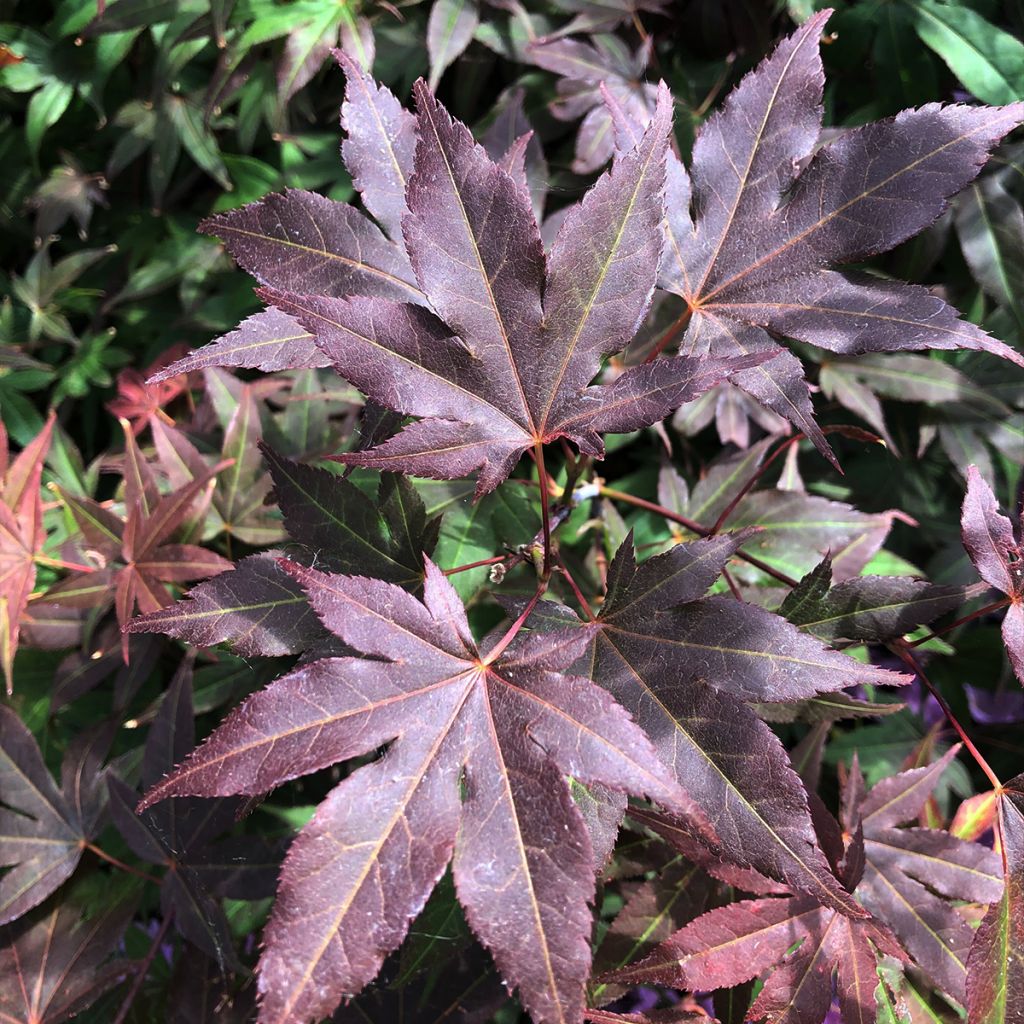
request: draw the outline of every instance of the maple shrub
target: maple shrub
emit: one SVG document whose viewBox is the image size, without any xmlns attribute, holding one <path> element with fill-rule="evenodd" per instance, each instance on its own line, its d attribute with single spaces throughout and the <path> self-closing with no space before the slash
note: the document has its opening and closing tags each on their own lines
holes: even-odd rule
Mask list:
<svg viewBox="0 0 1024 1024">
<path fill-rule="evenodd" d="M 688 169 L 677 153 L 670 88 L 583 78 L 575 171 L 598 177 L 545 218 L 544 158 L 519 101 L 506 104 L 479 143 L 420 79 L 409 109 L 344 52 L 343 156 L 361 206 L 294 189 L 213 216 L 202 224 L 258 282 L 264 309 L 206 347 L 128 378 L 112 408 L 125 419 L 118 500 L 103 501 L 85 478 L 41 490 L 45 460 L 68 450 L 55 417 L 12 459 L 2 447 L 0 640 L 10 695 L 18 647 L 66 648 L 90 638 L 56 673 L 50 713 L 110 682 L 112 713 L 63 748 L 59 786 L 30 726 L 41 714 L 0 705 L 0 980 L 0 1019 L 62 1021 L 124 983 L 126 1017 L 173 926 L 183 946 L 174 970 L 179 1020 L 513 1022 L 510 995 L 534 1024 L 778 1021 L 819 1024 L 836 1008 L 844 1024 L 1024 1021 L 1024 774 L 1003 783 L 928 672 L 951 648 L 940 634 L 1000 622 L 1006 680 L 1024 685 L 1024 568 L 1019 519 L 1001 513 L 989 471 L 966 467 L 960 538 L 974 569 L 931 583 L 882 547 L 900 512 L 860 512 L 837 490 L 807 493 L 797 453 L 839 469 L 838 450 L 890 439 L 872 374 L 891 366 L 938 389 L 962 384 L 958 369 L 912 350 L 970 350 L 1016 374 L 1024 356 L 964 318 L 933 291 L 876 273 L 864 264 L 932 226 L 1024 116 L 1024 105 L 931 104 L 849 130 L 823 133 L 821 40 L 829 11 L 813 15 L 745 76 L 697 132 Z M 697 473 L 684 475 L 669 457 L 610 486 L 602 473 L 643 430 L 661 447 L 670 415 L 684 434 L 716 417 L 729 445 Z M 87 871 L 130 875 L 161 909 L 140 962 L 121 941 L 135 908 L 118 900 L 98 909 Z M 554 37 L 534 43 L 528 59 L 565 78 L 600 55 L 591 45 Z M 818 424 L 813 398 L 820 387 L 874 428 Z M 173 643 L 185 642 L 169 684 L 142 708 L 138 699 Z M 163 410 L 193 386 L 205 396 L 187 430 Z M 261 936 L 254 983 L 246 977 L 236 917 Z M 951 793 L 967 795 L 965 762 L 988 786 L 947 816 Z M 112 754 L 119 727 L 147 729 L 144 747 Z M 906 725 L 911 702 L 938 711 L 926 735 Z M 195 715 L 222 709 L 218 725 L 197 745 Z M 899 751 L 868 759 L 857 746 L 871 736 Z M 618 54 L 639 75 L 649 54 Z M 287 783 L 293 801 L 264 800 Z"/>
</svg>

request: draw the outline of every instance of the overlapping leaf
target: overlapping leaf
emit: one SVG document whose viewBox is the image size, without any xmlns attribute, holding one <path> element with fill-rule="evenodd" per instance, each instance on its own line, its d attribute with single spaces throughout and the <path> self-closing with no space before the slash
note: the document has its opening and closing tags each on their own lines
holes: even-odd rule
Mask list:
<svg viewBox="0 0 1024 1024">
<path fill-rule="evenodd" d="M 168 868 L 159 887 L 164 915 L 172 914 L 177 930 L 222 965 L 236 962 L 227 920 L 216 896 L 258 900 L 272 894 L 280 855 L 271 844 L 256 837 L 215 839 L 233 824 L 240 802 L 235 800 L 176 799 L 135 814 L 138 794 L 118 777 L 108 777 L 111 818 L 132 851 L 144 861 Z M 142 786 L 148 789 L 190 753 L 194 745 L 191 660 L 185 660 L 165 694 L 148 734 L 142 762 Z"/>
<path fill-rule="evenodd" d="M 824 646 L 778 617 L 731 598 L 701 597 L 747 538 L 743 532 L 682 544 L 637 566 L 630 537 L 617 553 L 608 573 L 608 594 L 598 621 L 587 630 L 597 633 L 585 663 L 587 672 L 636 717 L 681 785 L 709 819 L 723 855 L 816 896 L 823 904 L 857 914 L 857 909 L 832 874 L 816 843 L 803 787 L 777 738 L 745 703 L 793 701 L 843 689 L 858 682 L 899 683 L 904 678 L 859 663 Z"/>
<path fill-rule="evenodd" d="M 284 677 L 243 704 L 197 752 L 146 796 L 144 805 L 183 794 L 261 793 L 283 781 L 390 744 L 385 757 L 354 772 L 332 792 L 294 843 L 284 867 L 260 967 L 261 1021 L 293 1024 L 321 1017 L 375 976 L 385 955 L 397 945 L 451 858 L 457 890 L 470 924 L 533 1016 L 540 1023 L 579 1021 L 590 960 L 588 903 L 594 887 L 593 853 L 582 818 L 573 804 L 563 775 L 651 797 L 681 811 L 687 804 L 642 733 L 608 695 L 588 681 L 559 673 L 589 641 L 583 632 L 553 642 L 547 635 L 519 637 L 508 650 L 479 651 L 469 632 L 461 603 L 441 573 L 428 561 L 423 604 L 395 585 L 361 577 L 330 575 L 288 564 L 326 626 L 355 648 L 379 659 L 327 658 Z"/>
<path fill-rule="evenodd" d="M 959 748 L 952 748 L 941 760 L 880 781 L 866 796 L 859 766 L 855 763 L 848 783 L 843 825 L 849 833 L 863 830 L 865 869 L 856 893 L 866 907 L 892 929 L 916 963 L 940 988 L 962 1002 L 965 998 L 967 979 L 966 967 L 974 931 L 948 900 L 988 903 L 998 899 L 1003 887 L 1000 859 L 988 848 L 959 839 L 944 830 L 896 827 L 916 820 L 946 768 Z"/>
<path fill-rule="evenodd" d="M 561 76 L 558 86 L 558 97 L 551 105 L 552 113 L 560 119 L 574 120 L 582 116 L 572 168 L 578 174 L 592 173 L 602 167 L 613 155 L 615 144 L 611 113 L 602 98 L 601 87 L 628 118 L 640 126 L 646 126 L 655 110 L 656 88 L 642 80 L 650 54 L 650 45 L 645 45 L 635 54 L 631 54 L 617 37 L 598 35 L 589 43 L 568 39 L 540 40 L 527 50 L 530 61 Z"/>
<path fill-rule="evenodd" d="M 0 925 L 14 920 L 43 901 L 71 876 L 97 829 L 103 807 L 101 789 L 104 778 L 100 771 L 100 756 L 95 737 L 84 735 L 66 754 L 62 769 L 62 786 L 58 788 L 45 765 L 35 739 L 11 708 L 0 706 L 0 864 L 6 869 L 0 879 Z"/>
<path fill-rule="evenodd" d="M 906 577 L 854 576 L 832 587 L 832 560 L 827 557 L 788 594 L 778 612 L 795 625 L 827 642 L 878 642 L 895 638 L 960 607 L 972 594 L 972 588 L 935 584 Z"/>
<path fill-rule="evenodd" d="M 983 580 L 1010 598 L 1002 626 L 1002 637 L 1011 664 L 1019 680 L 1024 686 L 1024 555 L 1010 520 L 999 513 L 995 496 L 976 468 L 972 465 L 968 470 L 968 487 L 963 506 L 961 525 L 964 546 Z"/>
<path fill-rule="evenodd" d="M 674 357 L 627 370 L 613 384 L 588 387 L 604 356 L 626 346 L 648 305 L 661 248 L 662 187 L 671 109 L 667 91 L 661 93 L 658 113 L 639 145 L 604 176 L 567 218 L 547 259 L 527 194 L 420 85 L 417 92 L 419 133 L 413 174 L 405 190 L 409 211 L 402 221 L 406 247 L 419 284 L 432 310 L 382 297 L 331 298 L 331 284 L 286 273 L 263 297 L 304 324 L 341 374 L 382 405 L 421 419 L 376 448 L 343 456 L 347 463 L 450 480 L 480 470 L 478 494 L 489 492 L 509 474 L 523 451 L 565 436 L 590 455 L 603 455 L 602 432 L 626 432 L 652 423 L 734 371 L 761 362 L 763 354 L 730 359 Z"/>
<path fill-rule="evenodd" d="M 977 932 L 968 961 L 967 1002 L 969 1024 L 1017 1024 L 1024 1019 L 1024 775 L 1019 775 L 1004 785 L 999 797 L 999 829 L 1003 851 L 1004 887 L 1002 898 L 990 907 Z"/>
<path fill-rule="evenodd" d="M 891 248 L 924 229 L 944 211 L 948 198 L 973 180 L 991 147 L 1024 118 L 1024 105 L 997 108 L 931 105 L 849 131 L 818 147 L 823 79 L 817 43 L 830 11 L 811 17 L 733 91 L 720 111 L 706 121 L 694 146 L 691 180 L 678 162 L 669 161 L 667 192 L 669 242 L 659 284 L 685 298 L 691 318 L 680 349 L 719 355 L 779 349 L 773 337 L 793 338 L 842 353 L 928 348 L 979 348 L 1022 363 L 1022 357 L 968 322 L 936 296 L 922 288 L 828 269 L 829 265 L 854 262 Z M 816 423 L 799 361 L 789 354 L 737 376 L 734 382 L 808 434 L 825 454 L 832 454 Z"/>
<path fill-rule="evenodd" d="M 131 906 L 119 905 L 89 917 L 74 900 L 55 901 L 14 923 L 0 928 L 0 1018 L 7 1024 L 58 1024 L 79 1014 L 130 972 L 132 966 L 123 959 L 114 957 L 132 913 Z"/>
<path fill-rule="evenodd" d="M 315 564 L 337 572 L 363 573 L 411 588 L 422 582 L 424 552 L 433 551 L 440 523 L 436 519 L 428 520 L 424 505 L 410 483 L 388 474 L 381 479 L 376 502 L 342 476 L 286 459 L 264 446 L 263 450 L 287 530 Z M 324 639 L 324 632 L 296 580 L 282 569 L 272 552 L 243 558 L 234 568 L 191 590 L 181 601 L 133 619 L 126 628 L 129 633 L 162 632 L 202 647 L 227 641 L 239 654 L 272 656 L 310 652 Z"/>
</svg>

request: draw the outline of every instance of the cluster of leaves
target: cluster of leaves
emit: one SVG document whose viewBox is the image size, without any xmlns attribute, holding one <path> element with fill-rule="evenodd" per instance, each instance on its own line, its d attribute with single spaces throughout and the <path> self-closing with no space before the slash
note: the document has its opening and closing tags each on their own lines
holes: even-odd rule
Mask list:
<svg viewBox="0 0 1024 1024">
<path fill-rule="evenodd" d="M 52 137 L 86 111 L 117 110 L 103 151 L 119 252 L 45 242 L 10 282 L 0 473 L 0 642 L 9 700 L 0 709 L 0 1015 L 11 1020 L 175 1021 L 642 1022 L 884 1020 L 1006 1024 L 1024 1014 L 1024 774 L 1009 724 L 1024 721 L 1024 558 L 1020 530 L 1024 364 L 1017 284 L 1024 244 L 1019 144 L 1004 140 L 1024 119 L 1014 39 L 973 10 L 927 0 L 817 12 L 790 8 L 798 29 L 771 45 L 772 26 L 752 16 L 727 27 L 751 71 L 717 104 L 733 62 L 684 69 L 671 35 L 695 15 L 658 1 L 554 0 L 549 6 L 445 0 L 395 11 L 339 4 L 118 1 L 100 9 L 68 1 L 45 26 L 9 25 L 2 74 L 27 104 L 18 141 L 36 168 Z M 903 106 L 897 81 L 857 108 L 843 96 L 843 63 L 895 51 L 908 75 L 923 61 L 934 73 L 922 106 L 866 124 Z M 119 321 L 143 337 L 98 430 L 75 428 L 101 402 L 102 359 L 89 343 Z M 37 192 L 37 230 L 48 235 L 102 198 L 98 180 L 73 167 L 77 184 Z M 115 191 L 132 166 L 145 201 L 170 212 L 205 174 L 211 197 L 132 232 Z M 341 182 L 333 132 L 295 133 L 344 84 Z M 487 51 L 511 71 L 485 101 L 467 99 Z M 258 282 L 259 310 L 226 268 L 225 250 Z M 115 257 L 128 260 L 124 285 L 90 288 Z M 465 116 L 483 115 L 476 135 L 437 98 L 443 81 Z M 145 101 L 123 67 L 146 67 Z M 827 86 L 819 43 L 840 74 Z M 707 57 L 725 28 L 708 26 Z M 209 212 L 195 240 L 184 227 Z"/>
</svg>

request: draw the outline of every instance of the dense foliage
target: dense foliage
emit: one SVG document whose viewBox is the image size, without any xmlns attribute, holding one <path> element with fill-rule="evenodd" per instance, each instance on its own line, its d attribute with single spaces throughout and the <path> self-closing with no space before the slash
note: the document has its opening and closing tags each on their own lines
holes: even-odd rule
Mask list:
<svg viewBox="0 0 1024 1024">
<path fill-rule="evenodd" d="M 0 707 L 0 1017 L 11 1022 L 103 1021 L 646 1022 L 1020 1022 L 1024 1017 L 1024 558 L 1021 534 L 1024 452 L 1024 173 L 1014 132 L 1024 121 L 1024 56 L 1016 10 L 925 0 L 856 1 L 830 12 L 796 0 L 778 11 L 650 0 L 471 1 L 371 6 L 263 0 L 65 0 L 48 13 L 12 7 L 0 27 L 6 232 L 0 413 L 0 650 L 8 695 Z"/>
</svg>

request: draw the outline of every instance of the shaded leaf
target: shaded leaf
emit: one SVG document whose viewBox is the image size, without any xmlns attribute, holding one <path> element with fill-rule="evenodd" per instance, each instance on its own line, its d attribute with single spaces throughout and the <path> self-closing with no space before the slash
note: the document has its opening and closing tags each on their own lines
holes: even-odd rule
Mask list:
<svg viewBox="0 0 1024 1024">
<path fill-rule="evenodd" d="M 462 606 L 441 573 L 428 562 L 423 604 L 394 585 L 359 577 L 333 576 L 289 564 L 326 626 L 351 645 L 384 660 L 326 659 L 288 675 L 242 705 L 197 752 L 146 796 L 143 806 L 181 794 L 260 793 L 289 779 L 391 743 L 387 754 L 335 788 L 293 845 L 285 864 L 260 967 L 262 1014 L 266 1019 L 311 1020 L 331 1011 L 343 994 L 357 991 L 377 973 L 385 954 L 397 946 L 453 854 L 456 886 L 470 925 L 491 951 L 500 970 L 538 1022 L 569 1020 L 582 1014 L 583 987 L 589 968 L 589 901 L 593 892 L 593 855 L 581 817 L 573 804 L 562 773 L 676 804 L 681 798 L 640 731 L 611 700 L 590 682 L 554 671 L 576 658 L 587 637 L 553 643 L 544 635 L 521 637 L 499 657 L 479 652 L 469 633 Z M 380 888 L 379 871 L 404 881 Z M 309 885 L 315 875 L 326 888 Z"/>
</svg>

